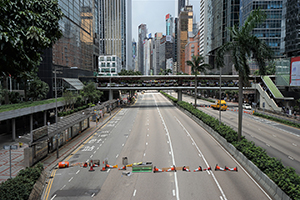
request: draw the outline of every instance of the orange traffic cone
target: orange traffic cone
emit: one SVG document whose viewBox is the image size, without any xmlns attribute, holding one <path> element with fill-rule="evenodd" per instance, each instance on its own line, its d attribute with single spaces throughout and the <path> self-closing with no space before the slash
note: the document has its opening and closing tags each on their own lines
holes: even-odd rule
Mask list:
<svg viewBox="0 0 300 200">
<path fill-rule="evenodd" d="M 90 165 L 90 167 L 89 171 L 94 171 L 93 166 L 94 165 Z"/>
<path fill-rule="evenodd" d="M 215 171 L 226 171 L 226 169 L 219 167 L 218 164 L 216 164 Z"/>
<path fill-rule="evenodd" d="M 159 172 L 163 172 L 164 171 L 155 167 L 157 166 L 154 166 L 153 171 L 153 173 Z"/>
<path fill-rule="evenodd" d="M 167 172 L 174 171 L 176 172 L 176 168 L 174 164 L 170 169 L 167 170 Z"/>
<path fill-rule="evenodd" d="M 121 168 L 118 169 L 120 170 L 126 170 L 126 165 L 125 165 Z"/>
<path fill-rule="evenodd" d="M 229 171 L 236 171 L 237 173 L 238 169 L 237 167 L 233 168 L 229 168 L 225 166 L 225 169 Z"/>
<path fill-rule="evenodd" d="M 202 171 L 202 169 L 200 165 L 198 168 L 194 170 L 195 171 L 193 172 Z"/>
<path fill-rule="evenodd" d="M 103 166 L 101 170 L 102 171 L 106 171 L 106 165 L 104 164 L 104 160 L 103 162 Z"/>
<path fill-rule="evenodd" d="M 83 167 L 87 167 L 88 166 L 86 162 L 85 162 L 83 166 Z"/>
<path fill-rule="evenodd" d="M 207 167 L 209 168 L 205 168 L 204 171 L 209 170 L 211 170 L 211 167 Z"/>
<path fill-rule="evenodd" d="M 190 172 L 190 170 L 188 169 L 184 166 L 183 165 L 182 171 Z"/>
</svg>

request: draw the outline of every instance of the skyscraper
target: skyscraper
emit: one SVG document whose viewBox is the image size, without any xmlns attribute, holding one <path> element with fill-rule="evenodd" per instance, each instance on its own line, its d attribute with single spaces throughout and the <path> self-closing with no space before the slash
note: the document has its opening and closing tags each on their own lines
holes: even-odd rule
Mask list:
<svg viewBox="0 0 300 200">
<path fill-rule="evenodd" d="M 167 14 L 165 18 L 166 22 L 166 35 L 171 35 L 172 37 L 173 33 L 173 18 L 171 14 Z"/>
<path fill-rule="evenodd" d="M 187 6 L 185 6 L 184 10 L 180 13 L 179 17 L 177 39 L 177 58 L 178 72 L 185 72 L 185 45 L 187 44 L 188 34 L 188 33 L 193 31 L 193 6 L 191 5 Z"/>
<path fill-rule="evenodd" d="M 269 45 L 274 52 L 276 57 L 283 57 L 280 53 L 281 33 L 282 8 L 282 0 L 271 1 L 267 0 L 249 0 L 247 1 L 241 1 L 240 9 L 241 25 L 243 25 L 245 20 L 246 20 L 252 10 L 260 8 L 267 16 L 267 19 L 259 25 L 253 30 L 253 34 L 259 38 L 265 41 L 267 45 Z M 295 25 L 293 22 L 293 29 L 295 29 Z M 290 10 L 288 13 L 292 13 Z M 294 43 L 294 39 L 293 41 L 292 43 Z"/>
<path fill-rule="evenodd" d="M 178 0 L 178 15 L 176 16 L 179 16 L 181 11 L 185 6 L 185 0 Z"/>
<path fill-rule="evenodd" d="M 131 0 L 100 0 L 100 55 L 114 55 L 118 56 L 121 60 L 123 69 L 128 69 L 132 62 L 131 54 L 131 50 L 132 46 L 131 42 Z"/>
<path fill-rule="evenodd" d="M 144 42 L 146 38 L 147 31 L 147 27 L 146 24 L 140 24 L 138 27 L 138 69 L 144 76 Z"/>
<path fill-rule="evenodd" d="M 299 22 L 300 12 L 299 1 L 295 0 L 286 0 L 286 11 L 287 9 L 286 16 L 286 21 L 285 19 L 286 25 L 286 29 L 285 46 L 285 50 L 287 57 L 299 56 L 300 54 L 300 34 L 299 36 L 300 28 L 300 20 Z"/>
</svg>

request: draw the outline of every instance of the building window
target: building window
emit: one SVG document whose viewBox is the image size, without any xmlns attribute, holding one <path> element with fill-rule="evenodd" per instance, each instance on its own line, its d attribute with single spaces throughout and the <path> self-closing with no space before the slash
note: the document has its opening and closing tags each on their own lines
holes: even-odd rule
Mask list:
<svg viewBox="0 0 300 200">
<path fill-rule="evenodd" d="M 107 61 L 111 61 L 111 57 L 107 57 Z"/>
</svg>

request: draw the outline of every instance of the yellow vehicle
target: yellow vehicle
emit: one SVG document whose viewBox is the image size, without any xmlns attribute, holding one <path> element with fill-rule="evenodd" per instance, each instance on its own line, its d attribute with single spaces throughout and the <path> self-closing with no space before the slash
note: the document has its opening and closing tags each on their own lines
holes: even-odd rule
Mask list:
<svg viewBox="0 0 300 200">
<path fill-rule="evenodd" d="M 221 100 L 221 110 L 222 110 L 226 111 L 227 109 L 227 105 L 225 100 Z M 219 110 L 220 108 L 220 100 L 218 100 L 217 99 L 216 104 L 211 105 L 212 108 L 215 109 Z"/>
</svg>

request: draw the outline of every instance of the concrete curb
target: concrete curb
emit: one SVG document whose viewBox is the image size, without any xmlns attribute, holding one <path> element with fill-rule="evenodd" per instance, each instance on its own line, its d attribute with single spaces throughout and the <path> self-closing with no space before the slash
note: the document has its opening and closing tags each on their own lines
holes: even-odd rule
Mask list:
<svg viewBox="0 0 300 200">
<path fill-rule="evenodd" d="M 175 106 L 202 127 L 218 141 L 226 150 L 227 151 L 240 163 L 252 177 L 255 181 L 257 181 L 262 188 L 274 199 L 279 200 L 291 200 L 291 198 L 284 192 L 265 174 L 255 165 L 249 160 L 231 144 L 226 141 L 226 140 L 210 127 L 204 123 L 199 119 L 193 115 L 176 104 L 175 105 Z"/>
</svg>

